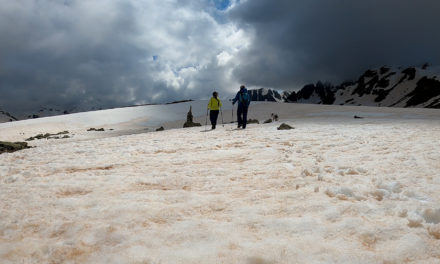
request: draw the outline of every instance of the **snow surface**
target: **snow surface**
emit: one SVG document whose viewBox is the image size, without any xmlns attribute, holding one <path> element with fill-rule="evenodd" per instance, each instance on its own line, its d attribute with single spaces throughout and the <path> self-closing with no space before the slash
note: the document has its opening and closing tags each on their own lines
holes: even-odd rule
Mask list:
<svg viewBox="0 0 440 264">
<path fill-rule="evenodd" d="M 217 130 L 204 132 L 204 127 L 149 132 L 140 128 L 163 125 L 167 128 L 182 126 L 188 104 L 121 109 L 102 111 L 0 124 L 0 140 L 22 140 L 34 132 L 55 132 L 68 127 L 73 138 L 56 140 L 42 140 L 29 142 L 35 148 L 0 155 L 0 263 L 440 263 L 440 111 L 432 109 L 409 109 L 262 103 L 251 105 L 250 117 L 265 120 L 273 113 L 278 113 L 281 122 L 248 126 L 247 130 L 234 130 L 235 124 L 219 125 Z M 198 120 L 204 121 L 206 102 L 191 102 Z M 113 127 L 115 131 L 87 132 L 84 127 Z M 292 125 L 296 129 L 283 131 L 275 129 L 282 121 Z M 222 112 L 226 123 L 233 117 L 227 109 Z M 354 114 L 366 118 L 353 119 Z M 161 113 L 161 118 L 151 113 Z"/>
</svg>

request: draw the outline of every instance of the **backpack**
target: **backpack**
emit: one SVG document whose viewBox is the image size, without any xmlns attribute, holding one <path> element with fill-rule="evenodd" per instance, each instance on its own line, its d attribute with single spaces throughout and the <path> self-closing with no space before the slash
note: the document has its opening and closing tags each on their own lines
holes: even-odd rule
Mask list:
<svg viewBox="0 0 440 264">
<path fill-rule="evenodd" d="M 250 102 L 250 97 L 248 93 L 249 92 L 240 92 L 239 101 L 243 104 L 248 105 Z"/>
</svg>

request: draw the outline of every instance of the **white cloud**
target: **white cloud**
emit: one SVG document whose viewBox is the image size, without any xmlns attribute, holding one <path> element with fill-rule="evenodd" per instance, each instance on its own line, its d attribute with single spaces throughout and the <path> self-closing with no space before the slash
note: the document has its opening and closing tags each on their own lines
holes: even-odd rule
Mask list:
<svg viewBox="0 0 440 264">
<path fill-rule="evenodd" d="M 8 70 L 3 73 L 9 82 L 2 87 L 11 86 L 15 88 L 23 102 L 30 102 L 35 95 L 34 91 L 42 86 L 47 87 L 37 95 L 39 105 L 51 100 L 57 100 L 56 93 L 68 94 L 76 97 L 68 99 L 71 104 L 79 103 L 86 98 L 101 98 L 103 103 L 109 105 L 126 104 L 132 101 L 167 101 L 186 97 L 199 98 L 210 94 L 212 89 L 227 92 L 236 82 L 229 68 L 240 64 L 235 61 L 235 55 L 249 45 L 250 39 L 245 31 L 226 21 L 227 11 L 220 11 L 214 8 L 212 2 L 201 0 L 192 1 L 156 0 L 112 0 L 78 1 L 26 0 L 18 1 L 0 0 L 0 32 L 4 37 L 0 42 L 0 49 L 8 54 L 2 58 L 8 63 L 1 65 Z M 228 54 L 219 65 L 218 54 Z M 29 81 L 25 86 L 20 81 L 24 74 Z M 0 91 L 6 98 L 12 94 L 2 90 L 0 84 Z M 13 66 L 27 64 L 28 71 L 23 72 L 24 68 Z M 234 0 L 229 8 L 237 4 Z M 9 20 L 16 22 L 12 25 Z M 74 83 L 82 85 L 70 85 Z"/>
</svg>

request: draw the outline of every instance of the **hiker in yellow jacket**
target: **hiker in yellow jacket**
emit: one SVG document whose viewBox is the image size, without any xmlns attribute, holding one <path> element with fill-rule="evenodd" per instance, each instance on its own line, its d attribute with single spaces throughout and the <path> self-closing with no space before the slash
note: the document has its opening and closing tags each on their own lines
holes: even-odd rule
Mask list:
<svg viewBox="0 0 440 264">
<path fill-rule="evenodd" d="M 210 119 L 212 127 L 212 129 L 214 129 L 216 128 L 217 120 L 219 113 L 219 111 L 222 106 L 222 104 L 219 98 L 218 99 L 218 94 L 215 90 L 213 93 L 213 98 L 212 96 L 208 104 L 208 108 L 210 111 Z"/>
</svg>

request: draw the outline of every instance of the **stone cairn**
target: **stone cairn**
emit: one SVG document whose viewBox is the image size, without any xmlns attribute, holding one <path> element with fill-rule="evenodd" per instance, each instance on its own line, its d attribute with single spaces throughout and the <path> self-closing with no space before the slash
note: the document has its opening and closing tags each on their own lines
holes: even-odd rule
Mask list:
<svg viewBox="0 0 440 264">
<path fill-rule="evenodd" d="M 191 105 L 190 108 L 190 109 L 188 113 L 187 114 L 187 120 L 184 124 L 183 126 L 184 128 L 191 127 L 198 127 L 202 125 L 199 123 L 197 123 L 193 122 L 192 107 Z"/>
</svg>

